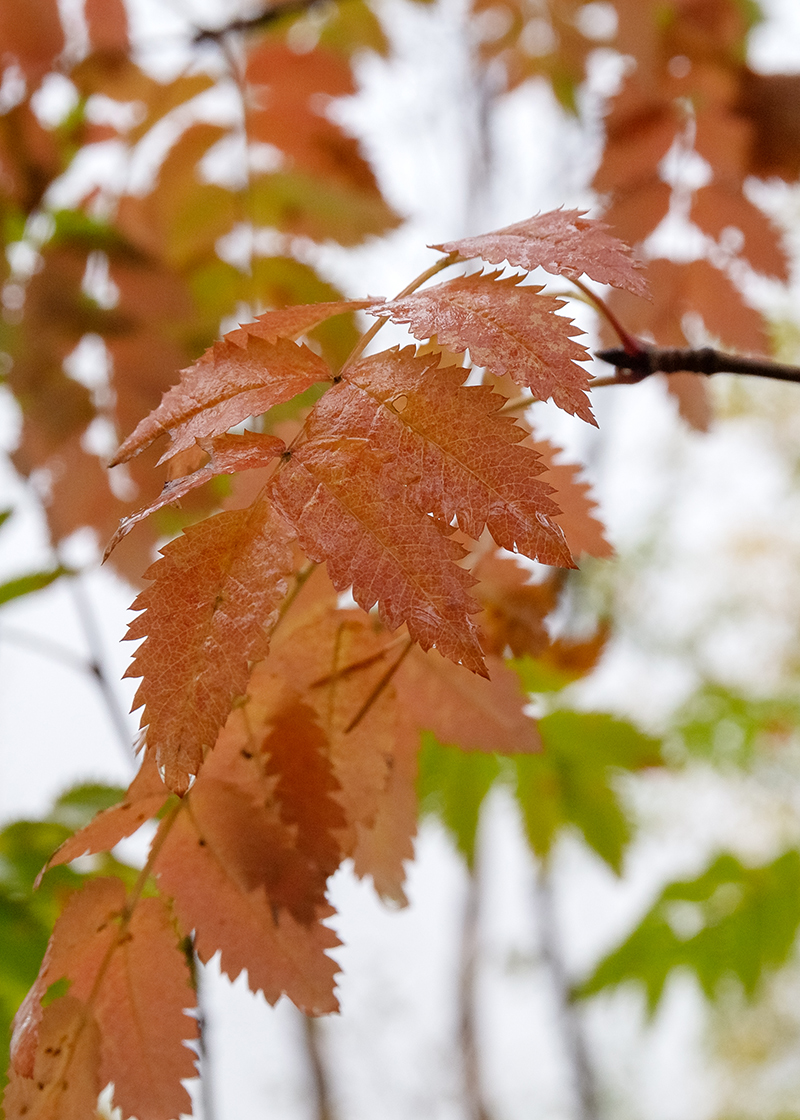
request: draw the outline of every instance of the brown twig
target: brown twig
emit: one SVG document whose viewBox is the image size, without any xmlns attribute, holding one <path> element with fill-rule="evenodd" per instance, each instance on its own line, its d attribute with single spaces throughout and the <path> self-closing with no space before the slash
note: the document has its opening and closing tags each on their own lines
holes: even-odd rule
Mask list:
<svg viewBox="0 0 800 1120">
<path fill-rule="evenodd" d="M 598 351 L 597 356 L 617 368 L 618 373 L 611 377 L 597 378 L 592 381 L 592 388 L 612 384 L 627 384 L 636 383 L 655 373 L 691 372 L 708 376 L 718 373 L 733 373 L 751 375 L 784 381 L 800 383 L 800 367 L 775 362 L 767 358 L 745 357 L 727 353 L 708 347 L 693 349 L 660 348 L 640 341 L 640 350 L 632 353 L 619 347 Z"/>
<path fill-rule="evenodd" d="M 194 44 L 211 41 L 218 42 L 229 34 L 234 33 L 244 33 L 263 30 L 285 16 L 300 14 L 320 5 L 320 0 L 284 0 L 284 2 L 270 7 L 265 11 L 254 17 L 236 19 L 229 22 L 217 29 L 205 28 L 198 28 L 195 32 L 192 40 Z"/>
</svg>

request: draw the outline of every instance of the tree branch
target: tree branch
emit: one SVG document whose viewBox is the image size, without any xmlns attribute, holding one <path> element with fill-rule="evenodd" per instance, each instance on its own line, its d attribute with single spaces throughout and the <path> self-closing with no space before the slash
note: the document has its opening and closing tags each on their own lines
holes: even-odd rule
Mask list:
<svg viewBox="0 0 800 1120">
<path fill-rule="evenodd" d="M 597 357 L 617 367 L 617 373 L 612 377 L 597 378 L 592 381 L 592 388 L 604 385 L 636 383 L 655 373 L 693 372 L 709 376 L 716 373 L 738 373 L 785 381 L 800 383 L 800 367 L 775 362 L 767 358 L 744 357 L 723 352 L 710 347 L 695 349 L 683 349 L 661 348 L 636 340 L 639 348 L 632 352 L 622 348 L 605 349 L 597 352 Z"/>
</svg>

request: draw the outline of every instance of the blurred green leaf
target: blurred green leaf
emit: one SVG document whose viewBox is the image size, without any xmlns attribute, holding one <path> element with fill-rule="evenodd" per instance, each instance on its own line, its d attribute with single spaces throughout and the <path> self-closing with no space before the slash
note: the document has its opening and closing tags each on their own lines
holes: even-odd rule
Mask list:
<svg viewBox="0 0 800 1120">
<path fill-rule="evenodd" d="M 0 605 L 47 587 L 62 576 L 72 574 L 70 569 L 60 566 L 52 570 L 34 573 L 8 581 L 0 585 Z"/>
<path fill-rule="evenodd" d="M 740 981 L 748 997 L 752 998 L 764 973 L 785 963 L 794 945 L 800 918 L 800 854 L 792 848 L 767 865 L 747 869 L 736 857 L 723 853 L 699 878 L 670 883 L 627 940 L 599 963 L 592 975 L 575 992 L 582 998 L 630 981 L 644 985 L 651 1014 L 662 996 L 667 976 L 676 968 L 685 967 L 695 974 L 708 1000 L 714 999 L 721 980 L 732 975 Z"/>
<path fill-rule="evenodd" d="M 752 699 L 715 685 L 707 685 L 690 698 L 677 714 L 673 726 L 686 751 L 691 755 L 715 761 L 743 766 L 750 764 L 760 748 L 770 741 L 774 744 L 788 739 L 800 726 L 800 702 L 793 698 Z"/>
<path fill-rule="evenodd" d="M 497 755 L 475 751 L 467 752 L 456 746 L 441 745 L 432 734 L 425 732 L 422 736 L 417 785 L 421 813 L 437 816 L 453 836 L 457 847 L 472 868 L 474 861 L 476 835 L 481 805 L 486 795 L 500 773 L 501 766 Z"/>
<path fill-rule="evenodd" d="M 538 721 L 544 749 L 542 754 L 515 756 L 512 762 L 516 775 L 517 793 L 527 837 L 533 851 L 542 859 L 551 851 L 559 829 L 568 824 L 577 826 L 589 845 L 618 873 L 621 869 L 623 852 L 630 838 L 630 824 L 613 786 L 615 772 L 659 765 L 661 761 L 660 744 L 628 723 L 604 714 L 562 711 L 550 714 Z"/>
<path fill-rule="evenodd" d="M 507 663 L 516 672 L 525 691 L 530 693 L 559 691 L 575 680 L 575 675 L 556 668 L 542 660 L 534 658 L 528 655 L 511 660 Z"/>
<path fill-rule="evenodd" d="M 58 798 L 51 813 L 43 820 L 16 820 L 0 830 L 0 1061 L 7 1062 L 12 1017 L 37 975 L 54 924 L 68 896 L 88 879 L 100 875 L 117 874 L 130 886 L 139 872 L 106 854 L 91 858 L 89 870 L 79 872 L 68 866 L 59 866 L 48 871 L 37 890 L 33 889 L 34 880 L 58 846 L 99 811 L 117 802 L 125 791 L 97 784 L 86 784 L 71 789 Z"/>
</svg>

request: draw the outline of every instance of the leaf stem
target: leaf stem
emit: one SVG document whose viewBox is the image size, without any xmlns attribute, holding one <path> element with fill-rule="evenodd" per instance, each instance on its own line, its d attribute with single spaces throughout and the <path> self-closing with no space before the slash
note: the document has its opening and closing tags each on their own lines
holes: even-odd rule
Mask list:
<svg viewBox="0 0 800 1120">
<path fill-rule="evenodd" d="M 573 276 L 568 276 L 569 281 L 587 298 L 590 303 L 606 320 L 618 336 L 624 348 L 625 353 L 631 356 L 642 354 L 646 344 L 629 333 L 603 299 L 578 278 Z"/>
<path fill-rule="evenodd" d="M 446 268 L 458 262 L 460 258 L 458 252 L 452 252 L 438 261 L 420 274 L 408 285 L 393 298 L 398 299 L 404 298 L 414 292 L 428 280 Z M 347 359 L 339 373 L 340 378 L 345 370 L 355 363 L 369 344 L 379 331 L 389 320 L 390 316 L 382 316 L 362 336 Z"/>
<path fill-rule="evenodd" d="M 397 660 L 389 667 L 379 680 L 359 710 L 344 730 L 345 735 L 350 733 L 363 719 L 388 685 L 403 661 L 415 643 L 409 636 Z"/>
</svg>

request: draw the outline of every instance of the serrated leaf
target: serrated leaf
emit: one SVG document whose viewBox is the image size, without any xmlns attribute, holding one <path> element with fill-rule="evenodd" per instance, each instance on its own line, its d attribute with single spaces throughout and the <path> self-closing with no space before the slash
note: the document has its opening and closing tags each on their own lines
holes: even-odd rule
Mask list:
<svg viewBox="0 0 800 1120">
<path fill-rule="evenodd" d="M 243 797 L 239 786 L 200 774 L 162 844 L 154 868 L 162 889 L 172 899 L 184 932 L 195 931 L 195 949 L 205 963 L 219 950 L 221 969 L 233 979 L 246 968 L 250 987 L 274 1003 L 284 993 L 310 1015 L 336 1010 L 338 1005 L 332 990 L 337 966 L 325 952 L 339 944 L 335 934 L 320 922 L 333 912 L 319 895 L 304 893 L 307 886 L 319 887 L 319 881 L 297 851 L 292 833 L 271 808 Z M 301 906 L 304 920 L 297 920 L 291 907 Z M 308 921 L 308 907 L 314 911 L 313 920 Z"/>
<path fill-rule="evenodd" d="M 505 261 L 514 266 L 530 271 L 538 267 L 557 275 L 586 275 L 595 280 L 642 296 L 647 294 L 647 284 L 631 258 L 630 249 L 608 233 L 605 223 L 584 217 L 585 212 L 577 210 L 555 210 L 486 234 L 430 246 L 448 254 L 455 252 L 465 259 L 478 257 L 492 264 L 501 264 Z"/>
<path fill-rule="evenodd" d="M 541 755 L 516 756 L 512 761 L 516 774 L 518 799 L 528 840 L 534 852 L 542 858 L 548 856 L 561 826 L 572 824 L 582 832 L 587 843 L 617 872 L 621 870 L 622 856 L 631 834 L 627 816 L 612 785 L 614 773 L 622 769 L 637 769 L 661 764 L 659 743 L 625 722 L 603 714 L 560 711 L 544 717 L 538 723 L 544 749 Z"/>
<path fill-rule="evenodd" d="M 111 465 L 125 462 L 166 433 L 170 434 L 171 442 L 162 459 L 166 459 L 193 446 L 196 440 L 223 433 L 229 428 L 294 396 L 316 382 L 330 378 L 330 371 L 324 361 L 305 346 L 299 346 L 283 337 L 271 344 L 240 328 L 233 332 L 237 340 L 224 339 L 214 344 L 195 364 L 184 371 L 180 382 L 166 393 L 157 409 L 142 421 L 121 446 Z"/>
<path fill-rule="evenodd" d="M 497 657 L 488 657 L 489 678 L 469 677 L 455 665 L 433 651 L 426 653 L 413 649 L 397 672 L 397 687 L 401 703 L 408 707 L 412 724 L 420 730 L 433 732 L 439 741 L 448 744 L 457 743 L 461 750 L 469 752 L 536 753 L 542 749 L 536 722 L 524 713 L 528 701 L 515 674 Z"/>
<path fill-rule="evenodd" d="M 100 1085 L 115 1082 L 115 1099 L 125 1114 L 160 1120 L 168 1120 L 189 1107 L 189 1096 L 179 1081 L 195 1075 L 192 1055 L 183 1043 L 197 1036 L 196 1022 L 184 1013 L 195 1005 L 187 964 L 165 904 L 155 897 L 138 901 L 130 917 L 125 913 L 126 891 L 118 879 L 95 879 L 72 897 L 55 927 L 40 974 L 16 1021 L 12 1050 L 15 1070 L 27 1077 L 39 1061 L 42 1048 L 42 996 L 59 978 L 70 980 L 70 995 L 86 1005 L 91 999 L 92 1013 L 100 1032 Z"/>
<path fill-rule="evenodd" d="M 313 561 L 326 561 L 332 584 L 341 592 L 352 586 L 355 600 L 365 611 L 378 604 L 382 621 L 392 631 L 405 621 L 412 637 L 426 649 L 435 645 L 444 655 L 483 675 L 486 671 L 469 615 L 476 609 L 467 592 L 474 580 L 454 563 L 465 555 L 462 547 L 444 534 L 431 518 L 406 502 L 406 485 L 394 470 L 389 454 L 371 446 L 368 431 L 361 434 L 352 430 L 352 416 L 340 416 L 338 404 L 348 401 L 352 391 L 344 381 L 325 394 L 306 423 L 307 441 L 297 448 L 275 478 L 270 490 L 277 508 L 295 528 L 304 551 Z"/>
<path fill-rule="evenodd" d="M 139 770 L 121 801 L 102 810 L 89 822 L 61 845 L 48 861 L 47 868 L 68 863 L 82 855 L 110 850 L 123 839 L 131 835 L 162 809 L 170 795 L 158 771 L 155 748 L 151 747 L 146 750 Z"/>
<path fill-rule="evenodd" d="M 28 1078 L 13 1069 L 2 1101 L 6 1120 L 83 1120 L 95 1114 L 100 1084 L 98 1068 L 99 1062 L 100 1032 L 96 1021 L 82 1002 L 71 996 L 64 996 L 45 1009 L 39 1032 L 40 1045 Z"/>
<path fill-rule="evenodd" d="M 409 349 L 387 351 L 358 363 L 345 372 L 346 385 L 339 386 L 335 406 L 352 436 L 368 432 L 372 443 L 389 453 L 406 483 L 406 500 L 447 525 L 456 519 L 461 530 L 477 541 L 486 527 L 498 545 L 549 565 L 573 566 L 569 553 L 554 520 L 559 510 L 537 476 L 544 470 L 537 453 L 519 445 L 526 435 L 511 419 L 496 414 L 504 400 L 485 386 L 464 386 L 465 371 L 456 366 L 438 367 L 438 355 L 418 357 Z M 323 413 L 324 402 L 316 407 Z"/>
<path fill-rule="evenodd" d="M 285 443 L 275 436 L 246 432 L 241 434 L 227 434 L 197 441 L 198 446 L 208 459 L 207 464 L 189 474 L 167 482 L 158 498 L 142 509 L 123 519 L 105 549 L 104 560 L 108 557 L 119 542 L 138 523 L 164 506 L 177 502 L 193 490 L 220 475 L 264 467 L 273 459 L 285 451 Z"/>
<path fill-rule="evenodd" d="M 656 1009 L 669 974 L 677 968 L 688 968 L 695 974 L 708 1000 L 715 999 L 720 983 L 728 976 L 735 976 L 751 999 L 765 973 L 781 966 L 793 949 L 800 920 L 800 853 L 791 849 L 769 864 L 748 868 L 730 853 L 719 856 L 698 878 L 670 883 L 627 940 L 599 963 L 589 978 L 578 987 L 576 994 L 583 998 L 623 983 L 634 982 L 644 985 L 651 1014 Z"/>
<path fill-rule="evenodd" d="M 473 364 L 485 367 L 499 378 L 507 374 L 542 400 L 552 399 L 558 406 L 595 425 L 588 399 L 589 372 L 575 363 L 588 360 L 588 352 L 573 337 L 580 332 L 569 319 L 555 314 L 565 301 L 542 293 L 541 287 L 520 284 L 521 277 L 500 278 L 500 273 L 486 274 L 479 273 L 455 279 L 369 309 L 371 314 L 388 316 L 397 322 L 407 323 L 416 338 L 425 339 L 436 333 L 439 342 L 456 351 L 469 350 Z"/>
<path fill-rule="evenodd" d="M 145 612 L 130 625 L 127 639 L 145 638 L 125 675 L 143 677 L 133 706 L 146 705 L 141 721 L 169 789 L 184 794 L 206 751 L 212 748 L 236 695 L 245 693 L 250 661 L 265 656 L 268 646 L 265 628 L 273 619 L 287 588 L 286 580 L 293 569 L 289 531 L 263 498 L 248 509 L 221 513 L 193 527 L 162 550 L 162 557 L 144 575 L 156 582 L 135 600 L 133 609 Z"/>
</svg>

